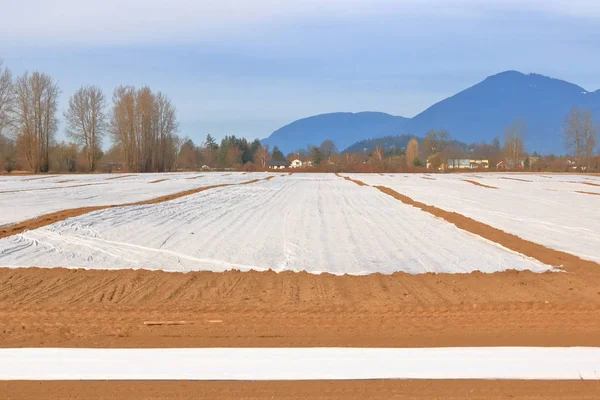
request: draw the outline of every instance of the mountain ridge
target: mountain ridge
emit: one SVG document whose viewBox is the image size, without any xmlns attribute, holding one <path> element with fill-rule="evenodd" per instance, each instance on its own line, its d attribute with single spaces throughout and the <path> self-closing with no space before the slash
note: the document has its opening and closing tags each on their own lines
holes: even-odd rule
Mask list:
<svg viewBox="0 0 600 400">
<path fill-rule="evenodd" d="M 405 134 L 423 137 L 431 129 L 446 129 L 454 139 L 465 143 L 490 142 L 496 137 L 502 137 L 507 127 L 517 120 L 522 120 L 527 128 L 524 137 L 526 150 L 544 153 L 563 153 L 562 127 L 565 117 L 573 106 L 591 110 L 596 120 L 600 122 L 600 89 L 592 92 L 570 82 L 540 74 L 508 70 L 487 77 L 483 80 L 430 106 L 412 118 L 406 118 L 378 112 L 336 113 L 323 114 L 298 120 L 279 129 L 262 142 L 266 144 L 278 145 L 285 153 L 330 139 L 342 150 L 364 140 Z"/>
</svg>

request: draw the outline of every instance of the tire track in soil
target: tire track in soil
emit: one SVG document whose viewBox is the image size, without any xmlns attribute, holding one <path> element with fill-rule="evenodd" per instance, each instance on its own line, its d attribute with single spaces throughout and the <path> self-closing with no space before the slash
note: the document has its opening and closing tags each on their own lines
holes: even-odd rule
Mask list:
<svg viewBox="0 0 600 400">
<path fill-rule="evenodd" d="M 576 274 L 505 271 L 491 274 L 405 274 L 354 276 L 317 275 L 289 272 L 191 272 L 187 273 L 139 270 L 87 270 L 31 268 L 2 269 L 0 274 L 0 347 L 295 347 L 331 346 L 400 347 L 517 345 L 552 346 L 600 346 L 600 272 Z M 142 323 L 147 320 L 186 320 L 194 323 L 186 326 L 147 327 Z M 206 320 L 222 320 L 222 324 L 208 324 Z"/>
</svg>

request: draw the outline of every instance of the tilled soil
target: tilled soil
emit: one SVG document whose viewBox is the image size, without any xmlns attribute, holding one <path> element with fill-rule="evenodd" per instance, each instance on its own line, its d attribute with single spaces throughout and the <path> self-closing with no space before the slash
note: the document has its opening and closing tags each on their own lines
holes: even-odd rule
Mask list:
<svg viewBox="0 0 600 400">
<path fill-rule="evenodd" d="M 515 398 L 523 400 L 597 400 L 600 393 L 600 382 L 573 381 L 445 381 L 383 380 L 385 381 L 325 381 L 263 382 L 156 382 L 119 382 L 112 381 L 96 382 L 0 382 L 0 391 L 6 400 L 55 399 L 101 400 L 124 399 L 132 400 L 201 399 L 334 399 L 389 399 L 456 400 L 460 399 L 481 400 L 502 400 Z"/>
<path fill-rule="evenodd" d="M 139 270 L 101 271 L 26 268 L 22 269 L 0 269 L 0 347 L 302 347 L 325 346 L 389 347 L 482 346 L 600 346 L 600 271 L 583 269 L 573 272 L 544 273 L 518 272 L 455 274 L 340 276 L 285 272 L 213 272 L 172 273 Z M 144 325 L 146 321 L 185 321 L 183 325 Z"/>
</svg>

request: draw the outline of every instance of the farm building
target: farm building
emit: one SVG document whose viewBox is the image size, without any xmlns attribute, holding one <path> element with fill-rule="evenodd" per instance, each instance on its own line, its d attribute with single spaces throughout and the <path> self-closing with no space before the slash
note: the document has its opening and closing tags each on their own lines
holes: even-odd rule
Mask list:
<svg viewBox="0 0 600 400">
<path fill-rule="evenodd" d="M 290 164 L 289 163 L 287 160 L 277 161 L 274 160 L 269 163 L 269 168 L 272 169 L 283 169 L 288 168 Z"/>
<path fill-rule="evenodd" d="M 290 168 L 299 168 L 303 166 L 303 162 L 299 159 L 295 159 L 291 161 Z"/>
<path fill-rule="evenodd" d="M 503 160 L 496 164 L 496 169 L 500 170 L 504 170 L 508 169 L 511 170 L 517 169 L 519 170 L 524 168 L 525 163 L 524 159 L 520 161 L 515 165 L 514 161 L 510 160 Z"/>
<path fill-rule="evenodd" d="M 489 160 L 477 159 L 448 159 L 447 164 L 447 169 L 485 169 L 489 168 Z"/>
</svg>

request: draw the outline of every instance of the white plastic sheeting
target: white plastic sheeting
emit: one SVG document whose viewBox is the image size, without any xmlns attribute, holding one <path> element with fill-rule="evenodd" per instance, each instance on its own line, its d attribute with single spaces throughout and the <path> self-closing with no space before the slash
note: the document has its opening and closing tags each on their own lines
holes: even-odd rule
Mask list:
<svg viewBox="0 0 600 400">
<path fill-rule="evenodd" d="M 489 348 L 231 348 L 173 349 L 50 349 L 46 348 L 0 349 L 0 380 L 348 380 L 371 379 L 504 379 L 527 380 L 600 380 L 600 348 L 545 348 L 493 347 Z"/>
<path fill-rule="evenodd" d="M 199 172 L 195 173 L 109 174 L 31 176 L 0 176 L 0 227 L 9 225 L 50 213 L 67 209 L 92 206 L 115 205 L 142 201 L 201 187 L 227 183 L 238 183 L 273 175 L 268 173 L 233 173 Z M 158 183 L 151 182 L 166 179 Z"/>
<path fill-rule="evenodd" d="M 401 271 L 413 274 L 431 272 L 449 273 L 492 272 L 510 269 L 543 272 L 551 267 L 462 230 L 421 210 L 405 205 L 373 188 L 360 186 L 331 174 L 294 174 L 252 184 L 213 189 L 175 200 L 153 205 L 114 208 L 88 214 L 0 240 L 0 265 L 12 267 L 63 267 L 97 269 L 158 269 L 170 271 L 212 270 L 217 272 L 233 269 L 245 270 L 306 271 L 313 273 L 351 274 L 390 273 Z"/>
<path fill-rule="evenodd" d="M 527 240 L 558 250 L 570 253 L 591 261 L 600 262 L 600 176 L 570 175 L 564 174 L 544 175 L 522 174 L 433 174 L 429 176 L 418 174 L 387 174 L 383 176 L 376 174 L 349 174 L 352 178 L 361 180 L 368 184 L 386 186 L 417 201 L 449 211 L 456 212 Z M 499 189 L 491 189 L 474 185 L 463 180 L 471 180 Z M 593 195 L 579 192 L 598 193 Z"/>
</svg>

